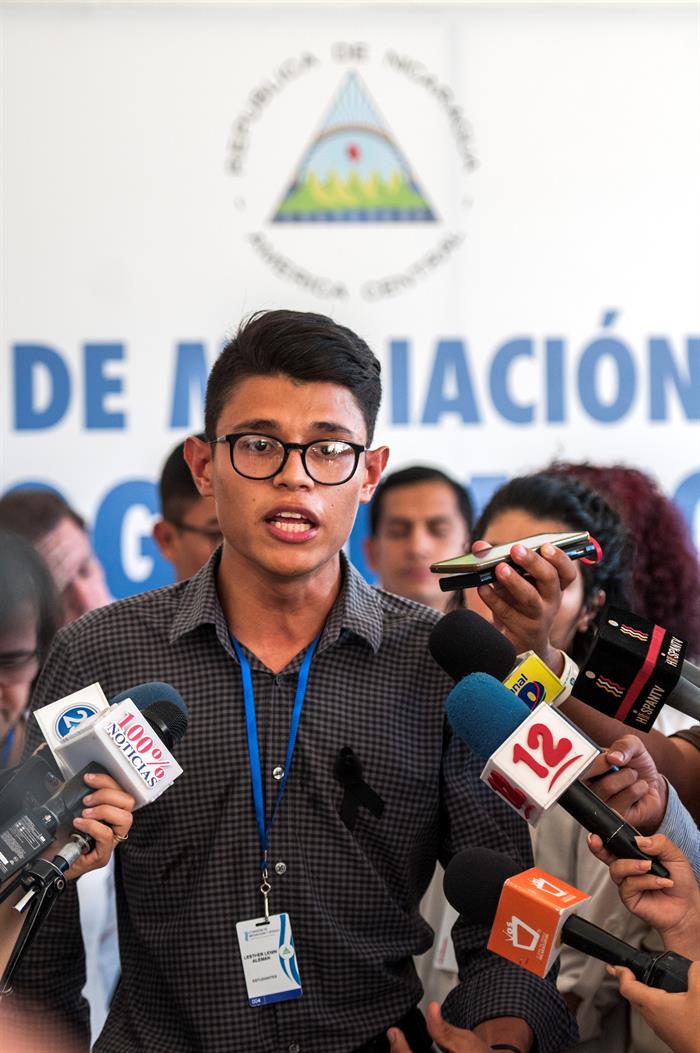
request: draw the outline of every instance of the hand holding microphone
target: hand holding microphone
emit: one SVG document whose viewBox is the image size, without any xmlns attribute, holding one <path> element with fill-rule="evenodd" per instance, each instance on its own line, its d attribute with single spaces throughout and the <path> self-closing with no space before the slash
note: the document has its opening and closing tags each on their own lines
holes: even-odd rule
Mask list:
<svg viewBox="0 0 700 1053">
<path fill-rule="evenodd" d="M 656 954 L 633 947 L 609 932 L 589 922 L 579 913 L 590 897 L 562 880 L 535 867 L 521 873 L 515 861 L 501 853 L 483 848 L 470 848 L 457 853 L 446 867 L 444 889 L 447 900 L 469 924 L 491 926 L 488 949 L 538 976 L 545 976 L 553 966 L 563 943 L 609 964 L 627 966 L 642 983 L 671 992 L 687 991 L 689 959 L 673 951 Z"/>
<path fill-rule="evenodd" d="M 477 755 L 488 759 L 481 778 L 528 821 L 535 824 L 542 813 L 556 802 L 590 832 L 599 834 L 610 851 L 623 858 L 647 858 L 636 843 L 638 831 L 599 799 L 585 784 L 576 778 L 597 753 L 597 749 L 558 713 L 549 706 L 539 706 L 530 714 L 526 705 L 499 682 L 487 674 L 473 673 L 459 681 L 446 700 L 447 717 L 454 731 Z M 668 877 L 668 872 L 655 860 L 651 871 L 658 877 Z"/>
<path fill-rule="evenodd" d="M 700 962 L 694 962 L 689 969 L 687 992 L 670 994 L 665 991 L 650 988 L 636 980 L 628 968 L 610 966 L 608 971 L 619 979 L 619 991 L 640 1013 L 649 1026 L 670 1048 L 675 1053 L 698 1053 L 698 1019 L 700 1015 Z"/>
<path fill-rule="evenodd" d="M 592 834 L 589 838 L 589 847 L 593 855 L 609 866 L 610 876 L 618 887 L 620 898 L 628 910 L 645 921 L 659 932 L 667 949 L 680 953 L 692 959 L 700 959 L 700 889 L 687 859 L 679 848 L 665 836 L 659 834 L 649 838 L 638 838 L 638 844 L 648 855 L 659 860 L 669 872 L 669 879 L 657 878 L 650 873 L 650 863 L 646 860 L 618 859 L 605 849 L 599 837 Z"/>
<path fill-rule="evenodd" d="M 74 818 L 73 825 L 80 833 L 92 838 L 93 848 L 81 854 L 65 873 L 66 880 L 75 880 L 85 873 L 106 866 L 116 846 L 127 840 L 133 822 L 134 798 L 123 790 L 111 776 L 105 773 L 88 773 L 83 777 L 91 792 L 83 800 L 84 807 L 80 816 Z M 56 854 L 49 851 L 47 855 Z"/>
<path fill-rule="evenodd" d="M 154 801 L 182 771 L 170 751 L 187 729 L 187 708 L 175 689 L 164 683 L 143 684 L 118 696 L 108 705 L 98 684 L 77 693 L 91 696 L 96 704 L 91 717 L 81 705 L 79 714 L 74 706 L 75 694 L 44 708 L 42 727 L 59 767 L 67 779 L 61 788 L 43 803 L 30 795 L 24 798 L 22 809 L 0 824 L 0 878 L 9 880 L 0 894 L 0 903 L 14 895 L 13 911 L 25 916 L 20 930 L 16 918 L 0 927 L 0 996 L 9 993 L 19 963 L 66 884 L 66 877 L 76 877 L 107 862 L 115 846 L 128 838 L 133 808 Z M 48 851 L 68 820 L 73 820 L 77 829 L 57 851 Z M 74 730 L 61 738 L 54 718 L 58 715 L 58 725 L 69 715 Z M 131 794 L 121 789 L 119 783 L 129 786 Z"/>
<path fill-rule="evenodd" d="M 106 866 L 116 845 L 127 840 L 133 822 L 134 798 L 122 790 L 113 778 L 105 773 L 88 773 L 82 777 L 89 791 L 83 802 L 86 806 L 81 815 L 72 819 L 73 825 L 89 848 L 81 854 L 65 873 L 66 880 L 75 880 L 85 873 Z M 38 858 L 50 859 L 56 854 L 55 845 L 51 842 Z M 56 839 L 61 841 L 61 835 L 67 838 L 74 832 L 67 823 L 56 833 Z"/>
<path fill-rule="evenodd" d="M 161 683 L 142 684 L 117 696 L 109 706 L 97 685 L 105 707 L 91 717 L 83 718 L 67 736 L 49 744 L 67 782 L 48 799 L 23 798 L 21 808 L 0 822 L 0 881 L 10 878 L 39 856 L 55 841 L 58 831 L 66 821 L 82 812 L 83 797 L 89 792 L 83 776 L 91 772 L 107 772 L 126 793 L 121 797 L 100 796 L 95 807 L 124 809 L 132 796 L 137 807 L 155 800 L 183 771 L 169 751 L 187 729 L 187 711 L 184 703 L 173 687 Z M 61 712 L 65 699 L 39 710 L 48 728 L 53 724 L 50 711 L 55 707 Z M 102 858 L 108 847 L 104 830 L 99 829 Z M 71 846 L 66 847 L 74 862 L 74 854 Z M 66 858 L 62 857 L 60 867 L 65 870 Z"/>
<path fill-rule="evenodd" d="M 660 775 L 652 758 L 645 745 L 638 736 L 629 734 L 622 737 L 611 744 L 607 749 L 590 767 L 586 779 L 598 796 L 644 834 L 654 834 L 664 818 L 668 800 L 668 786 L 664 777 Z"/>
</svg>

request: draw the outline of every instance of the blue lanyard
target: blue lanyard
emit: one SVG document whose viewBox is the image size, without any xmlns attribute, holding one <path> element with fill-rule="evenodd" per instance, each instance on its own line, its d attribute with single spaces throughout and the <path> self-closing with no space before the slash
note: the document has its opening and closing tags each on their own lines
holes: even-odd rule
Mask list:
<svg viewBox="0 0 700 1053">
<path fill-rule="evenodd" d="M 0 770 L 5 769 L 8 765 L 10 756 L 14 742 L 15 736 L 15 728 L 14 726 L 9 730 L 2 747 L 2 753 L 0 757 Z"/>
<path fill-rule="evenodd" d="M 268 825 L 265 824 L 263 788 L 253 688 L 249 662 L 237 640 L 231 634 L 231 640 L 240 664 L 241 669 L 246 719 L 246 727 L 254 803 L 261 851 L 261 870 L 265 879 L 267 868 L 267 849 L 270 831 L 277 815 L 289 773 L 308 681 L 311 660 L 320 637 L 316 637 L 307 648 L 298 676 L 283 775 L 273 810 Z"/>
</svg>

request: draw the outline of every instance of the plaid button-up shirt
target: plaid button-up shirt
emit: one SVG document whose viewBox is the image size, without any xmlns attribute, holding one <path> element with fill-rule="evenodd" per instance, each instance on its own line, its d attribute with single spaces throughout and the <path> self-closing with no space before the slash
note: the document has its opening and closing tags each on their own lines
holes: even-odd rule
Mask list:
<svg viewBox="0 0 700 1053">
<path fill-rule="evenodd" d="M 94 1048 L 102 1053 L 230 1053 L 234 1051 L 329 1053 L 351 1051 L 398 1020 L 422 995 L 411 957 L 430 948 L 433 936 L 417 909 L 438 858 L 445 864 L 456 850 L 475 843 L 508 853 L 526 868 L 532 864 L 527 826 L 478 780 L 482 764 L 445 726 L 442 705 L 452 683 L 430 656 L 426 642 L 438 615 L 426 607 L 371 588 L 343 558 L 343 584 L 314 656 L 291 771 L 270 839 L 271 911 L 290 913 L 303 992 L 300 999 L 255 1008 L 249 1007 L 235 924 L 261 915 L 259 844 L 252 797 L 241 675 L 216 590 L 217 555 L 190 581 L 136 596 L 90 613 L 59 633 L 35 692 L 35 708 L 98 680 L 108 697 L 141 682 L 159 678 L 174 684 L 190 708 L 189 730 L 174 751 L 185 773 L 157 801 L 137 813 L 129 839 L 115 853 L 122 976 L 106 1026 Z M 446 1014 L 457 1025 L 471 1027 L 486 1018 L 505 1015 L 525 1018 L 535 1032 L 541 1053 L 566 1049 L 576 1032 L 551 979 L 542 981 L 486 951 L 487 928 L 457 924 L 454 935 L 462 982 L 447 1001 Z M 75 887 L 68 887 L 18 972 L 14 998 L 28 998 L 84 1024 L 83 955 Z M 275 675 L 250 652 L 267 815 L 280 786 L 272 771 L 283 764 L 301 654 Z M 351 830 L 338 815 L 344 791 L 333 772 L 338 752 L 349 745 L 362 765 L 364 779 L 385 803 L 381 818 L 362 807 Z M 38 1014 L 51 1034 L 52 1014 Z M 40 739 L 34 727 L 29 749 Z"/>
</svg>

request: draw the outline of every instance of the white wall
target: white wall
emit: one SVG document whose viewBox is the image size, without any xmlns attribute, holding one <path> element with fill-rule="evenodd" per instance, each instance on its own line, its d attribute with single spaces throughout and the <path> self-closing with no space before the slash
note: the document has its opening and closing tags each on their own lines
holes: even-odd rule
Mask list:
<svg viewBox="0 0 700 1053">
<path fill-rule="evenodd" d="M 386 397 L 377 438 L 393 446 L 392 468 L 418 460 L 439 464 L 471 483 L 480 501 L 500 478 L 560 458 L 627 462 L 651 470 L 678 500 L 698 537 L 698 419 L 700 415 L 700 59 L 695 5 L 514 5 L 262 6 L 163 4 L 151 6 L 5 5 L 0 9 L 2 82 L 1 491 L 31 480 L 54 486 L 95 523 L 95 541 L 116 596 L 166 580 L 147 533 L 156 504 L 154 484 L 166 452 L 186 433 L 201 428 L 200 376 L 245 312 L 281 306 L 327 312 L 365 335 L 384 363 Z M 437 215 L 435 222 L 270 222 L 339 89 L 354 71 Z M 348 142 L 365 143 L 351 127 Z M 348 124 L 362 116 L 349 106 Z"/>
</svg>

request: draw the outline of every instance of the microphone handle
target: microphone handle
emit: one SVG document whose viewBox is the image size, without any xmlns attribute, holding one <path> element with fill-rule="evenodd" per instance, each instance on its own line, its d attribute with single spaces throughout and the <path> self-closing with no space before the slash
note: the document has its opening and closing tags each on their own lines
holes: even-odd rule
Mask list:
<svg viewBox="0 0 700 1053">
<path fill-rule="evenodd" d="M 625 966 L 630 969 L 638 980 L 642 981 L 651 966 L 654 956 L 628 944 L 612 934 L 575 914 L 565 921 L 561 931 L 561 942 L 587 955 L 610 964 Z"/>
<path fill-rule="evenodd" d="M 93 850 L 95 846 L 95 841 L 93 837 L 87 834 L 75 831 L 67 841 L 52 858 L 51 864 L 59 869 L 63 873 L 79 859 L 82 854 L 87 853 Z"/>
<path fill-rule="evenodd" d="M 680 677 L 678 681 L 669 694 L 666 700 L 666 704 L 700 722 L 700 669 L 689 662 L 684 660 Z"/>
<path fill-rule="evenodd" d="M 655 955 L 635 948 L 583 918 L 573 914 L 565 922 L 561 932 L 561 941 L 587 955 L 613 965 L 625 966 L 631 970 L 636 979 L 648 986 L 672 993 L 688 992 L 688 973 L 692 962 L 686 958 L 673 952 L 667 952 Z"/>
<path fill-rule="evenodd" d="M 651 964 L 648 975 L 643 981 L 649 986 L 672 993 L 682 993 L 688 991 L 688 974 L 692 961 L 674 952 L 667 952 L 657 956 Z"/>
<path fill-rule="evenodd" d="M 91 792 L 91 788 L 84 782 L 84 775 L 90 773 L 101 774 L 105 772 L 105 768 L 96 762 L 91 762 L 65 782 L 61 789 L 57 792 L 42 806 L 54 816 L 58 825 L 70 817 L 78 815 L 82 809 L 83 798 Z"/>
<path fill-rule="evenodd" d="M 692 663 L 686 660 L 684 660 L 682 664 L 681 675 L 682 678 L 690 683 L 700 692 L 700 667 L 696 666 Z"/>
<path fill-rule="evenodd" d="M 599 799 L 591 789 L 577 780 L 558 798 L 558 803 L 581 825 L 590 832 L 600 836 L 606 848 L 619 858 L 631 858 L 651 861 L 650 874 L 659 877 L 668 878 L 669 874 L 665 867 L 640 849 L 634 838 L 640 834 L 632 825 L 624 821 L 620 815 Z"/>
</svg>

